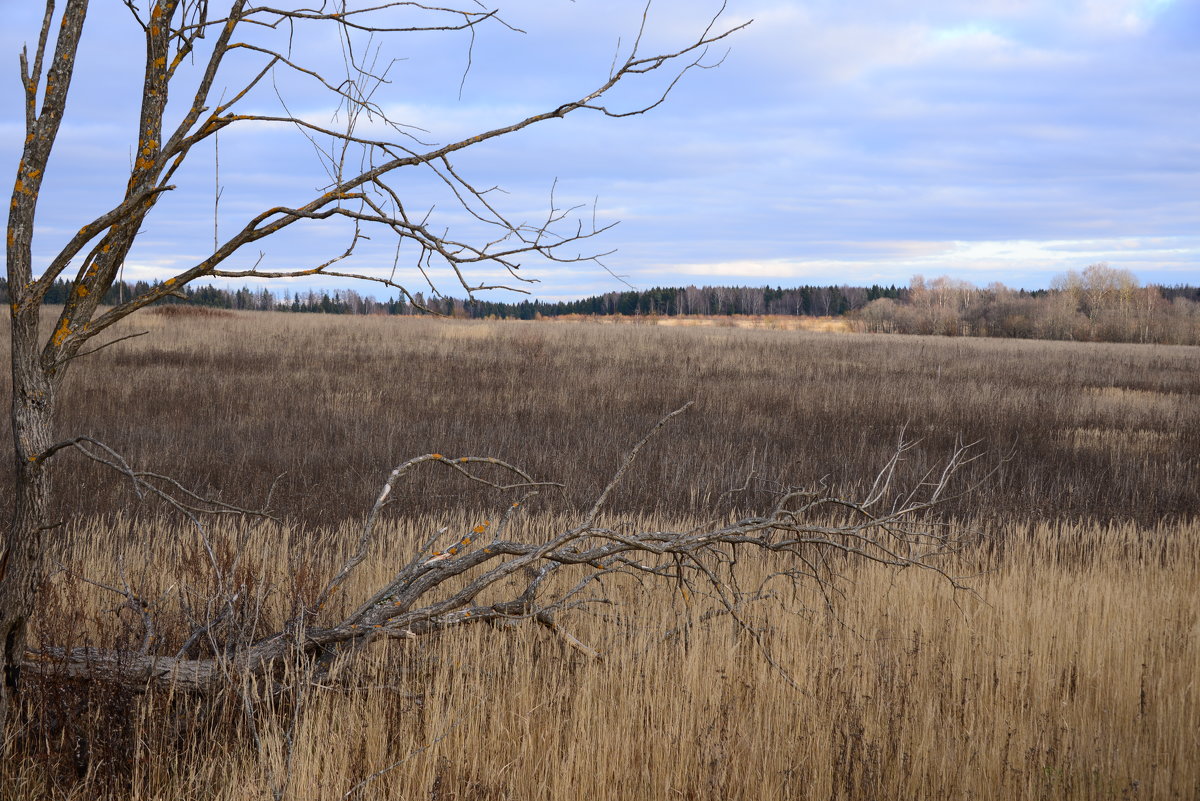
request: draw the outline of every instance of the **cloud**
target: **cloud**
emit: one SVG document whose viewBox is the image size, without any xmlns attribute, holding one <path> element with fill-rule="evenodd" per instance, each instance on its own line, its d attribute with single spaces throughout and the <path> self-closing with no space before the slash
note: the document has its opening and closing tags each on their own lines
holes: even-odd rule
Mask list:
<svg viewBox="0 0 1200 801">
<path fill-rule="evenodd" d="M 1141 274 L 1145 280 L 1174 283 L 1188 271 L 1200 271 L 1200 236 L 1148 240 L 1116 239 L 1031 241 L 1025 240 L 970 242 L 904 242 L 876 243 L 875 253 L 851 252 L 846 257 L 814 258 L 739 259 L 724 261 L 655 265 L 651 272 L 663 270 L 705 283 L 784 283 L 837 284 L 904 283 L 913 275 L 950 275 L 982 285 L 996 281 L 1028 288 L 1047 285 L 1052 275 L 1106 261 Z M 1034 275 L 1042 277 L 1030 282 Z"/>
<path fill-rule="evenodd" d="M 932 0 L 914 5 L 911 0 L 730 0 L 730 25 L 754 16 L 756 23 L 733 39 L 722 68 L 688 74 L 668 102 L 647 116 L 618 120 L 582 112 L 464 152 L 454 163 L 475 185 L 504 187 L 489 197 L 518 221 L 544 215 L 552 186 L 560 205 L 584 204 L 581 217 L 623 222 L 594 245 L 598 251 L 620 248 L 606 263 L 643 286 L 709 280 L 789 282 L 906 281 L 915 271 L 1043 286 L 1051 274 L 1105 259 L 1144 275 L 1196 281 L 1200 248 L 1193 231 L 1200 216 L 1200 147 L 1194 132 L 1200 100 L 1200 4 L 1192 0 Z M 508 21 L 529 30 L 524 36 L 496 25 L 478 32 L 471 70 L 459 95 L 470 38 L 461 34 L 402 37 L 382 42 L 385 54 L 400 56 L 376 98 L 397 121 L 428 130 L 418 138 L 446 143 L 577 98 L 607 76 L 615 52 L 627 53 L 644 5 L 633 0 L 558 2 L 517 0 L 505 4 Z M 140 92 L 136 35 L 127 14 L 94 14 L 59 145 L 48 171 L 36 243 L 43 262 L 63 236 L 119 198 L 125 185 Z M 307 140 L 287 126 L 249 126 L 221 134 L 222 232 L 228 233 L 264 207 L 305 202 L 329 181 Z M 147 221 L 147 234 L 128 269 L 152 274 L 211 246 L 213 159 L 206 142 Z M 494 233 L 474 224 L 426 167 L 393 177 L 407 204 L 459 236 L 488 239 Z M 644 44 L 646 48 L 678 46 L 702 28 L 719 3 L 655 0 Z M 340 243 L 345 229 L 309 226 L 262 244 L 272 264 L 308 263 Z M 528 263 L 548 296 L 621 288 L 602 268 L 580 264 L 568 269 Z M 0 82 L 0 165 L 15 169 L 24 133 L 19 84 Z M 290 107 L 323 124 L 333 108 L 309 81 L 280 73 L 276 79 Z M 36 34 L 40 15 L 21 6 L 0 33 L 0 51 L 11 53 Z M 390 268 L 395 239 L 379 234 L 358 253 L 355 269 Z M 628 109 L 658 96 L 664 81 L 653 78 L 618 94 L 613 103 Z M 340 73 L 340 50 L 325 43 L 295 50 Z M 269 83 L 246 101 L 247 110 L 277 113 L 280 104 Z M 257 61 L 242 53 L 222 86 L 232 87 Z M 383 136 L 384 126 L 364 121 L 358 132 Z"/>
</svg>

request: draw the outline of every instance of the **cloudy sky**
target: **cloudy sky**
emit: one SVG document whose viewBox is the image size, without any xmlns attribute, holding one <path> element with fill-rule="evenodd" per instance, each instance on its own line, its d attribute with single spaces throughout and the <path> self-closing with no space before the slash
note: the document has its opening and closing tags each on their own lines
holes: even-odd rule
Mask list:
<svg viewBox="0 0 1200 801">
<path fill-rule="evenodd" d="M 614 274 L 640 289 L 658 285 L 906 284 L 915 273 L 1032 288 L 1047 285 L 1054 274 L 1104 260 L 1153 283 L 1200 283 L 1200 48 L 1200 0 L 862 0 L 858 2 L 731 0 L 719 25 L 754 24 L 732 37 L 722 66 L 688 74 L 665 104 L 646 116 L 615 120 L 584 111 L 463 154 L 455 164 L 476 186 L 504 188 L 490 197 L 515 220 L 537 220 L 550 205 L 582 205 L 583 220 L 620 224 L 590 244 L 608 266 L 525 263 L 535 296 L 554 300 L 625 288 Z M 464 32 L 376 37 L 379 63 L 397 59 L 374 98 L 396 121 L 417 127 L 423 142 L 445 143 L 581 97 L 605 80 L 616 52 L 627 53 L 644 4 L 622 0 L 494 0 L 515 32 L 496 23 L 478 28 L 465 81 L 469 38 Z M 119 199 L 128 175 L 141 86 L 139 28 L 120 0 L 93 0 L 68 113 L 43 193 L 36 251 L 45 259 L 66 236 Z M 125 278 L 165 278 L 204 257 L 212 247 L 214 185 L 222 186 L 218 235 L 228 235 L 265 207 L 302 204 L 329 182 L 311 144 L 291 126 L 230 127 L 221 137 L 219 179 L 211 145 L 199 147 L 150 218 L 125 270 Z M 0 50 L 10 54 L 0 90 L 0 162 L 12 176 L 24 133 L 16 53 L 35 38 L 42 13 L 29 0 L 0 0 L 5 17 Z M 310 266 L 346 248 L 345 226 L 312 226 L 238 256 L 228 267 L 281 269 Z M 642 49 L 679 47 L 704 28 L 720 0 L 655 0 Z M 242 106 L 245 112 L 279 114 L 282 105 L 309 120 L 329 120 L 334 108 L 313 83 L 280 73 Z M 431 220 L 461 236 L 482 236 L 426 174 L 415 171 L 394 181 L 412 209 L 432 210 Z M 337 37 L 313 29 L 295 34 L 294 53 L 335 73 L 342 68 Z M 396 242 L 379 231 L 359 248 L 349 269 L 392 272 Z M 655 97 L 663 83 L 653 78 L 615 94 L 612 106 L 630 109 Z M 262 59 L 247 53 L 232 61 L 220 85 L 233 90 Z M 401 246 L 395 275 L 422 288 L 410 265 L 414 252 Z M 440 289 L 455 295 L 453 283 L 437 274 Z"/>
</svg>

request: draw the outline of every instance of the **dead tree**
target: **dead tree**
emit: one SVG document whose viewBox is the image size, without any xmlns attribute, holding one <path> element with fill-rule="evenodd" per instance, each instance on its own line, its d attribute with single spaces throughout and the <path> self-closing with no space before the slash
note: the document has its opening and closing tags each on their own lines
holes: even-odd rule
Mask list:
<svg viewBox="0 0 1200 801">
<path fill-rule="evenodd" d="M 52 259 L 36 264 L 31 246 L 43 180 L 65 114 L 89 0 L 68 0 L 60 11 L 48 0 L 36 44 L 20 53 L 20 68 L 25 97 L 25 139 L 11 200 L 7 233 L 7 273 L 11 304 L 15 495 L 0 562 L 0 658 L 5 680 L 0 688 L 0 731 L 17 682 L 28 620 L 46 572 L 44 541 L 51 527 L 50 476 L 58 455 L 83 443 L 77 437 L 58 441 L 54 423 L 61 385 L 74 360 L 104 346 L 97 341 L 113 324 L 200 279 L 240 277 L 258 279 L 317 276 L 374 281 L 415 300 L 407 287 L 393 280 L 342 269 L 366 229 L 384 230 L 416 250 L 415 262 L 425 276 L 435 265 L 453 272 L 467 294 L 497 286 L 471 279 L 472 268 L 482 263 L 504 266 L 512 280 L 506 288 L 521 290 L 521 260 L 575 261 L 590 258 L 580 247 L 605 229 L 588 226 L 554 203 L 538 223 L 509 218 L 486 189 L 479 189 L 455 168 L 453 158 L 469 147 L 571 114 L 592 112 L 616 118 L 646 112 L 660 104 L 685 72 L 716 65 L 708 51 L 740 26 L 722 26 L 717 17 L 698 21 L 696 37 L 667 52 L 645 53 L 640 32 L 590 90 L 531 116 L 437 147 L 407 136 L 402 120 L 390 120 L 373 97 L 387 73 L 355 55 L 364 49 L 347 46 L 345 77 L 325 75 L 270 38 L 301 26 L 330 26 L 349 44 L 368 36 L 376 42 L 416 31 L 474 31 L 505 24 L 498 13 L 473 2 L 449 6 L 394 0 L 360 6 L 340 0 L 291 7 L 257 6 L 237 0 L 222 8 L 208 0 L 124 0 L 145 41 L 143 97 L 135 140 L 135 156 L 121 201 L 95 219 L 79 221 L 78 231 Z M 198 146 L 228 128 L 286 122 L 310 137 L 329 174 L 329 185 L 309 198 L 285 198 L 245 219 L 205 257 L 143 293 L 106 308 L 101 304 L 141 231 L 153 228 L 155 207 Z M 294 270 L 267 271 L 245 256 L 248 248 L 290 227 L 333 219 L 351 220 L 355 233 L 340 257 Z M 279 71 L 311 80 L 339 106 L 339 127 L 321 125 L 290 113 L 252 107 L 253 90 Z M 440 179 L 476 224 L 493 233 L 475 240 L 438 226 L 423 213 L 411 209 L 392 179 L 418 170 Z M 657 73 L 662 94 L 635 108 L 617 108 L 607 99 L 615 86 L 644 80 Z M 48 337 L 39 337 L 39 318 L 48 290 L 66 276 L 70 294 Z M 233 75 L 225 57 L 236 52 L 259 59 L 256 71 Z M 407 631 L 446 623 L 437 614 L 423 619 L 386 618 Z M 360 117 L 395 135 L 380 140 L 358 134 Z M 411 568 L 425 576 L 441 576 L 460 561 Z M 317 639 L 337 641 L 347 632 L 339 627 Z M 252 659 L 275 646 L 265 643 L 245 658 Z M 365 609 L 360 617 L 374 621 L 380 614 Z M 214 86 L 235 86 L 216 98 Z"/>
<path fill-rule="evenodd" d="M 813 585 L 831 599 L 853 563 L 872 563 L 890 568 L 930 571 L 959 589 L 965 588 L 947 569 L 965 542 L 961 528 L 939 524 L 928 513 L 949 497 L 959 468 L 974 458 L 968 445 L 955 449 L 942 465 L 903 489 L 897 470 L 912 443 L 901 442 L 865 497 L 855 502 L 820 489 L 782 489 L 765 513 L 681 531 L 616 527 L 601 520 L 605 505 L 654 433 L 691 404 L 664 416 L 626 455 L 603 490 L 572 525 L 545 539 L 522 536 L 520 516 L 530 495 L 553 484 L 537 481 L 518 467 L 493 458 L 428 454 L 407 460 L 391 470 L 365 519 L 355 550 L 312 599 L 293 605 L 294 613 L 279 630 L 255 638 L 227 629 L 217 653 L 202 657 L 187 655 L 190 645 L 213 634 L 222 619 L 234 617 L 235 591 L 213 559 L 215 593 L 205 604 L 215 612 L 172 643 L 158 639 L 157 604 L 123 578 L 121 587 L 91 582 L 121 597 L 141 618 L 141 647 L 137 651 L 46 646 L 27 656 L 26 671 L 103 680 L 138 691 L 154 686 L 209 695 L 223 687 L 268 686 L 274 666 L 303 662 L 316 678 L 340 655 L 378 640 L 416 641 L 451 629 L 481 624 L 502 625 L 531 620 L 553 630 L 572 647 L 594 658 L 600 654 L 559 626 L 560 613 L 610 603 L 609 580 L 619 576 L 671 586 L 707 604 L 706 617 L 729 616 L 757 641 L 759 635 L 740 618 L 746 604 L 769 596 L 771 583 Z M 482 523 L 462 537 L 440 529 L 403 555 L 404 563 L 390 580 L 331 619 L 327 603 L 367 558 L 395 486 L 413 470 L 441 468 L 516 496 L 494 523 Z M 203 524 L 195 514 L 205 502 L 163 477 L 133 471 L 111 451 L 81 439 L 66 445 L 119 472 L 144 491 L 154 493 L 192 519 L 208 553 L 213 553 Z M 756 586 L 743 586 L 735 567 L 740 556 L 751 553 L 775 557 L 769 577 Z M 764 647 L 763 656 L 792 682 Z"/>
</svg>

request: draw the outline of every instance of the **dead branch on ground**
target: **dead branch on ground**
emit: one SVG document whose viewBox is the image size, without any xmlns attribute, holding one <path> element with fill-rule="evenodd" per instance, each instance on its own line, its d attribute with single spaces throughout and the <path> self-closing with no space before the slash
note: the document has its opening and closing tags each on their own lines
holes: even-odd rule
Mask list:
<svg viewBox="0 0 1200 801">
<path fill-rule="evenodd" d="M 828 599 L 840 592 L 840 580 L 850 562 L 869 563 L 892 569 L 930 571 L 955 588 L 966 589 L 947 567 L 964 540 L 958 528 L 938 523 L 928 514 L 948 496 L 959 468 L 975 458 L 968 445 L 959 445 L 941 465 L 903 492 L 897 488 L 899 466 L 913 443 L 901 441 L 864 500 L 854 501 L 820 490 L 783 490 L 766 513 L 684 531 L 649 531 L 601 521 L 605 504 L 653 434 L 691 404 L 663 417 L 625 456 L 611 479 L 575 525 L 537 542 L 521 535 L 520 519 L 526 501 L 541 489 L 560 485 L 537 481 L 518 467 L 496 459 L 428 454 L 407 460 L 392 470 L 367 515 L 355 549 L 311 602 L 296 602 L 294 613 L 280 630 L 254 638 L 247 636 L 256 627 L 226 627 L 227 639 L 202 659 L 155 643 L 155 614 L 162 602 L 151 604 L 122 577 L 122 587 L 91 582 L 122 597 L 144 620 L 143 646 L 136 652 L 46 646 L 28 655 L 27 670 L 110 680 L 138 688 L 153 685 L 210 692 L 225 682 L 267 674 L 273 665 L 303 657 L 320 673 L 337 657 L 379 641 L 398 640 L 409 643 L 456 628 L 484 624 L 501 628 L 524 621 L 537 621 L 584 655 L 600 654 L 559 626 L 558 614 L 612 603 L 609 579 L 619 576 L 674 587 L 695 599 L 707 599 L 712 615 L 727 615 L 757 640 L 757 634 L 741 621 L 745 605 L 769 596 L 768 582 L 816 586 Z M 397 483 L 412 470 L 434 465 L 506 493 L 518 493 L 495 522 L 485 521 L 463 536 L 449 535 L 443 527 L 412 549 L 390 580 L 331 620 L 329 599 L 342 589 L 377 543 L 379 524 Z M 187 640 L 190 646 L 235 616 L 237 589 L 212 556 L 217 596 L 205 601 L 212 613 L 197 621 Z M 759 587 L 741 587 L 734 568 L 740 556 L 771 555 L 778 566 Z M 104 462 L 137 481 L 150 474 L 133 471 L 109 450 Z M 195 522 L 196 505 L 173 502 Z M 202 533 L 205 549 L 211 556 L 213 547 Z M 210 511 L 229 511 L 225 504 Z"/>
</svg>

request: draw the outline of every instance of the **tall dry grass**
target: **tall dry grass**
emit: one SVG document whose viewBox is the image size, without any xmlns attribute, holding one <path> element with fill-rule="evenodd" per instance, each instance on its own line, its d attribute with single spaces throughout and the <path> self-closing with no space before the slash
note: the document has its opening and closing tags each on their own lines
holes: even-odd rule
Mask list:
<svg viewBox="0 0 1200 801">
<path fill-rule="evenodd" d="M 591 661 L 531 623 L 503 630 L 479 627 L 415 644 L 377 645 L 342 663 L 320 685 L 299 693 L 289 670 L 276 675 L 279 693 L 248 718 L 235 691 L 221 705 L 159 691 L 143 698 L 60 682 L 53 697 L 32 697 L 29 719 L 37 735 L 63 747 L 34 749 L 7 776 L 26 797 L 258 799 L 276 792 L 293 799 L 388 798 L 563 799 L 923 798 L 1188 799 L 1200 792 L 1200 696 L 1195 665 L 1200 664 L 1200 526 L 1033 525 L 1009 533 L 1003 554 L 987 545 L 967 555 L 975 593 L 961 593 L 926 575 L 852 567 L 832 611 L 808 588 L 775 587 L 775 597 L 746 609 L 744 622 L 761 631 L 761 644 L 725 616 L 702 620 L 707 607 L 664 586 L 620 588 L 621 604 L 598 615 L 574 614 L 564 621 L 571 632 L 604 653 Z M 187 533 L 133 522 L 115 533 L 80 527 L 65 548 L 72 565 L 114 582 L 118 560 L 152 592 L 199 581 L 187 551 L 171 545 Z M 116 642 L 122 635 L 112 596 L 60 574 L 43 634 L 94 642 Z M 263 626 L 277 625 L 298 564 L 319 572 L 333 566 L 337 551 L 296 554 L 286 531 L 264 524 L 247 541 L 265 590 Z M 444 517 L 397 520 L 347 593 L 352 600 L 370 593 L 412 543 Z M 523 522 L 537 537 L 564 523 L 557 516 L 540 515 Z M 766 575 L 772 564 L 760 561 L 741 564 L 748 582 Z M 763 647 L 795 681 L 795 687 L 764 658 Z M 667 527 L 683 521 L 647 518 L 647 526 Z M 473 518 L 459 515 L 450 521 L 465 528 Z"/>
<path fill-rule="evenodd" d="M 1200 797 L 1200 602 L 1200 482 L 1200 349 L 817 334 L 806 332 L 254 315 L 171 317 L 146 314 L 129 325 L 151 333 L 84 360 L 66 386 L 61 432 L 97 435 L 140 465 L 175 474 L 235 502 L 254 503 L 274 484 L 282 523 L 217 525 L 218 558 L 239 559 L 247 632 L 272 631 L 339 563 L 386 467 L 424 452 L 493 454 L 568 484 L 520 519 L 530 537 L 545 536 L 603 484 L 626 447 L 667 409 L 694 398 L 698 407 L 657 441 L 614 500 L 613 515 L 652 527 L 687 527 L 701 513 L 758 508 L 781 486 L 822 481 L 853 495 L 875 474 L 902 429 L 923 439 L 906 468 L 911 479 L 962 438 L 981 439 L 990 456 L 972 466 L 990 480 L 946 511 L 986 535 L 960 564 L 975 593 L 957 592 L 930 577 L 850 565 L 832 610 L 812 588 L 773 584 L 774 596 L 742 610 L 751 632 L 670 586 L 621 586 L 618 605 L 560 621 L 605 656 L 590 661 L 535 624 L 462 630 L 411 644 L 372 645 L 313 687 L 290 665 L 252 687 L 236 681 L 216 699 L 53 676 L 28 682 L 15 756 L 0 769 L 0 793 L 12 798 L 297 799 L 781 798 L 1184 799 Z M 55 535 L 56 572 L 34 626 L 34 644 L 136 646 L 143 634 L 137 612 L 82 577 L 112 585 L 128 581 L 162 604 L 159 636 L 173 646 L 187 626 L 180 598 L 202 603 L 213 581 L 195 534 L 87 464 L 72 463 L 59 488 L 62 509 L 75 521 Z M 496 502 L 466 486 L 419 479 L 403 488 L 394 518 L 343 596 L 348 604 L 374 590 L 433 527 L 467 529 Z M 747 585 L 771 571 L 769 560 L 741 561 Z"/>
</svg>

